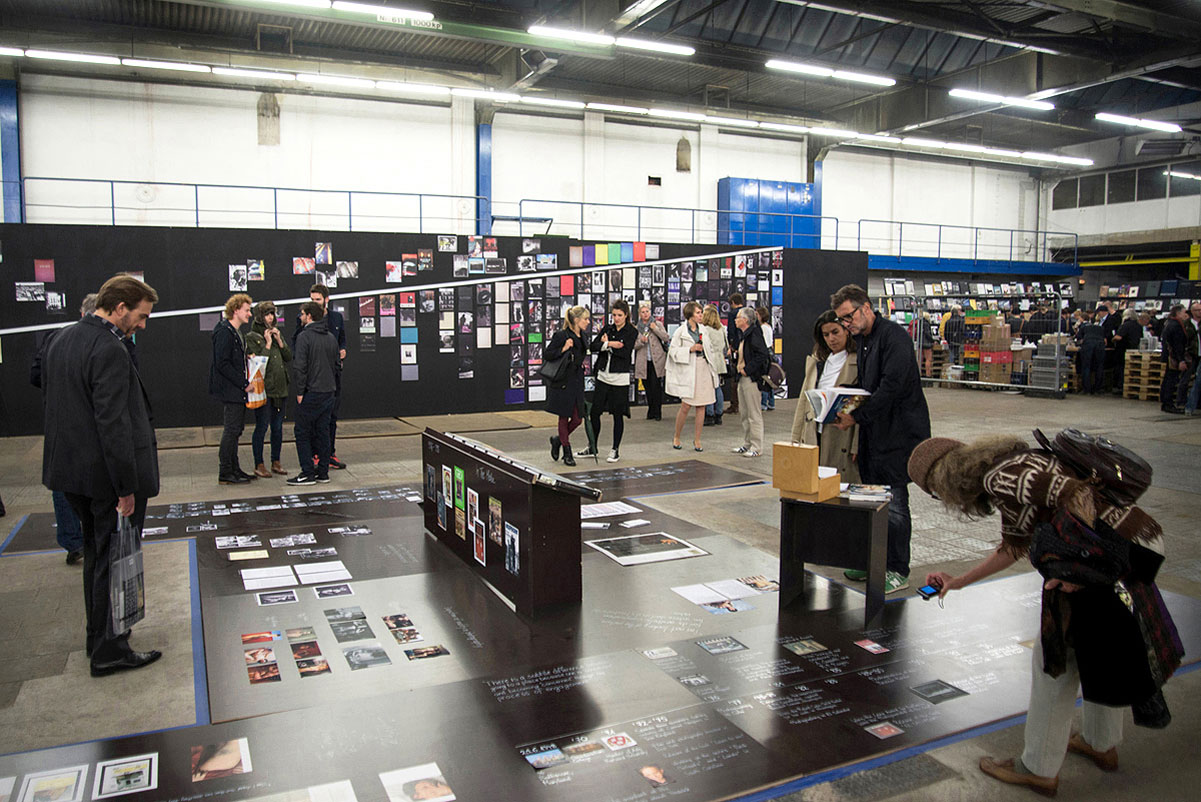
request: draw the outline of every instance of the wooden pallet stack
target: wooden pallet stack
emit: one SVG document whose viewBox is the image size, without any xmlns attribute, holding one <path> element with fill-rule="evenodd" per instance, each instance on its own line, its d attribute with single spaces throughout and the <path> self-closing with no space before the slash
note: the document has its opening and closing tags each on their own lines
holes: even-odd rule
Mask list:
<svg viewBox="0 0 1201 802">
<path fill-rule="evenodd" d="M 1125 356 L 1123 397 L 1136 400 L 1155 401 L 1159 400 L 1159 392 L 1164 376 L 1164 365 L 1158 352 L 1127 351 Z"/>
</svg>

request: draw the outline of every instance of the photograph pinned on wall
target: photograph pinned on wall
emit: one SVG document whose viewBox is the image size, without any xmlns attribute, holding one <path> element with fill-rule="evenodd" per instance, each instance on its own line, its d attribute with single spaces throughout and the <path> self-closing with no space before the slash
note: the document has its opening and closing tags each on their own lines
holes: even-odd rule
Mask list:
<svg viewBox="0 0 1201 802">
<path fill-rule="evenodd" d="M 528 401 L 531 403 L 540 403 L 546 401 L 546 388 L 541 386 L 531 386 L 528 391 Z"/>
<path fill-rule="evenodd" d="M 486 545 L 487 541 L 486 532 L 486 525 L 483 520 L 477 519 L 475 523 L 475 530 L 473 533 L 473 555 L 476 561 L 482 565 L 486 565 Z"/>
<path fill-rule="evenodd" d="M 46 312 L 53 315 L 63 315 L 66 311 L 66 298 L 65 293 L 52 291 L 46 291 L 45 307 Z"/>
<path fill-rule="evenodd" d="M 381 773 L 379 777 L 385 789 L 389 802 L 453 802 L 456 798 L 453 791 L 443 776 L 441 771 L 435 762 Z"/>
<path fill-rule="evenodd" d="M 510 323 L 524 323 L 526 319 L 526 308 L 524 302 L 514 302 L 509 305 L 510 311 Z"/>
<path fill-rule="evenodd" d="M 648 265 L 643 265 L 638 268 L 638 277 L 637 282 L 639 288 L 649 288 L 652 283 L 652 266 Z"/>
<path fill-rule="evenodd" d="M 697 283 L 707 283 L 709 280 L 709 271 L 705 262 L 698 262 L 695 267 L 694 278 Z"/>
<path fill-rule="evenodd" d="M 535 255 L 522 255 L 517 257 L 517 266 L 519 272 L 534 272 L 537 268 L 537 261 Z"/>
<path fill-rule="evenodd" d="M 522 345 L 515 343 L 510 343 L 510 367 L 524 369 L 526 365 L 525 356 L 525 350 Z"/>
<path fill-rule="evenodd" d="M 660 246 L 657 244 L 647 243 L 645 246 L 645 260 L 652 261 L 660 258 Z"/>
<path fill-rule="evenodd" d="M 359 263 L 356 261 L 338 261 L 336 264 L 336 272 L 339 279 L 357 279 L 359 276 Z"/>
<path fill-rule="evenodd" d="M 459 333 L 464 334 L 471 334 L 474 330 L 474 314 L 471 312 L 458 312 L 456 320 L 456 328 Z"/>
<path fill-rule="evenodd" d="M 744 254 L 736 256 L 735 260 L 734 273 L 734 278 L 745 278 L 747 274 L 747 262 L 748 256 Z"/>
<path fill-rule="evenodd" d="M 417 348 L 416 344 L 401 344 L 400 356 L 401 364 L 417 364 Z"/>
<path fill-rule="evenodd" d="M 455 353 L 455 332 L 452 330 L 443 330 L 439 332 L 439 353 Z"/>
<path fill-rule="evenodd" d="M 665 282 L 665 266 L 661 264 L 652 265 L 652 275 L 653 277 L 652 282 L 654 286 L 662 286 Z"/>
<path fill-rule="evenodd" d="M 494 275 L 505 275 L 507 272 L 507 258 L 486 258 L 484 269 L 485 274 Z"/>
<path fill-rule="evenodd" d="M 437 248 L 439 252 L 450 253 L 457 251 L 458 245 L 458 236 L 454 235 L 438 235 L 437 240 Z"/>
<path fill-rule="evenodd" d="M 526 282 L 526 299 L 541 299 L 543 296 L 543 281 L 540 277 L 539 279 L 531 279 Z"/>
<path fill-rule="evenodd" d="M 394 317 L 397 298 L 396 294 L 387 294 L 379 296 L 379 315 L 382 317 Z"/>
<path fill-rule="evenodd" d="M 605 275 L 604 271 L 596 271 L 591 274 L 591 292 L 595 294 L 599 293 L 603 294 L 606 290 Z"/>
<path fill-rule="evenodd" d="M 213 744 L 191 747 L 191 782 L 198 782 L 251 773 L 253 769 L 248 741 L 245 737 Z"/>
<path fill-rule="evenodd" d="M 569 265 L 574 268 L 584 266 L 583 246 L 569 246 Z"/>
<path fill-rule="evenodd" d="M 83 797 L 89 765 L 82 765 L 69 768 L 58 769 L 26 775 L 23 781 L 20 796 L 20 802 L 39 802 L 43 800 L 54 800 L 58 802 L 79 802 Z"/>
<path fill-rule="evenodd" d="M 482 258 L 484 257 L 484 237 L 476 235 L 469 235 L 467 238 L 468 243 L 467 256 Z"/>
<path fill-rule="evenodd" d="M 360 317 L 373 317 L 376 313 L 376 296 L 367 296 L 359 299 L 359 313 Z"/>
<path fill-rule="evenodd" d="M 484 238 L 483 247 L 483 256 L 486 258 L 494 258 L 498 257 L 498 241 L 496 237 L 489 236 Z"/>
<path fill-rule="evenodd" d="M 510 283 L 510 300 L 515 303 L 525 301 L 525 283 L 521 281 Z"/>
<path fill-rule="evenodd" d="M 508 572 L 514 575 L 518 575 L 520 570 L 520 560 L 519 556 L 520 536 L 518 528 L 510 522 L 504 522 L 504 529 L 505 559 L 505 567 Z"/>
<path fill-rule="evenodd" d="M 55 282 L 55 261 L 52 259 L 34 259 L 34 278 L 35 282 L 51 283 Z"/>
<path fill-rule="evenodd" d="M 494 294 L 492 283 L 480 283 L 475 286 L 475 291 L 474 298 L 476 305 L 486 305 L 492 303 Z"/>
<path fill-rule="evenodd" d="M 774 343 L 774 349 L 778 354 L 780 351 L 779 344 L 784 336 L 783 323 L 783 314 L 784 310 L 782 305 L 778 305 L 771 308 L 771 315 Z"/>
<path fill-rule="evenodd" d="M 248 259 L 246 263 L 247 271 L 247 276 L 249 281 L 261 281 L 265 280 L 265 262 L 260 259 Z"/>
<path fill-rule="evenodd" d="M 397 296 L 397 305 L 399 309 L 411 308 L 415 308 L 416 304 L 416 292 L 400 292 Z"/>
<path fill-rule="evenodd" d="M 536 260 L 538 270 L 552 270 L 557 269 L 558 266 L 556 254 L 545 254 L 539 253 Z"/>
<path fill-rule="evenodd" d="M 453 311 L 455 307 L 455 294 L 453 288 L 438 288 L 438 307 L 439 311 Z"/>
<path fill-rule="evenodd" d="M 561 294 L 560 289 L 561 285 L 560 276 L 548 276 L 546 279 L 546 298 L 559 298 Z"/>
<path fill-rule="evenodd" d="M 677 282 L 681 279 L 681 267 L 682 263 L 671 263 L 665 266 L 667 271 L 666 275 L 669 285 L 673 280 Z"/>
<path fill-rule="evenodd" d="M 334 265 L 332 246 L 332 242 L 315 242 L 315 263 L 319 265 Z"/>
<path fill-rule="evenodd" d="M 488 538 L 498 545 L 503 545 L 503 508 L 502 501 L 495 497 L 490 496 L 488 504 Z"/>
<path fill-rule="evenodd" d="M 143 791 L 156 789 L 158 785 L 158 753 L 145 754 L 98 762 L 96 767 L 92 795 L 93 800 L 105 799 Z M 0 792 L 0 800 L 5 797 Z"/>
<path fill-rule="evenodd" d="M 433 270 L 433 249 L 419 249 L 417 254 L 418 272 Z"/>
<path fill-rule="evenodd" d="M 523 389 L 526 385 L 525 366 L 511 368 L 510 373 L 510 381 L 509 385 L 510 389 Z"/>
<path fill-rule="evenodd" d="M 488 306 L 476 307 L 476 322 L 477 330 L 486 329 L 490 328 L 493 322 L 492 317 L 492 307 Z"/>
<path fill-rule="evenodd" d="M 412 308 L 405 308 L 403 307 L 397 310 L 397 319 L 401 327 L 416 327 L 416 309 Z"/>
<path fill-rule="evenodd" d="M 493 344 L 499 346 L 506 346 L 510 344 L 509 335 L 509 331 L 507 322 L 503 323 L 498 321 L 496 325 L 494 325 Z M 497 313 L 505 311 L 508 307 L 500 307 Z"/>
<path fill-rule="evenodd" d="M 406 277 L 413 277 L 417 275 L 418 269 L 418 259 L 417 254 L 402 254 L 403 275 Z"/>
<path fill-rule="evenodd" d="M 457 508 L 455 510 L 455 534 L 461 539 L 466 540 L 466 515 L 465 510 Z"/>
<path fill-rule="evenodd" d="M 397 336 L 396 333 L 397 326 L 395 316 L 391 317 L 381 317 L 379 320 L 379 336 L 382 338 L 393 338 Z"/>
<path fill-rule="evenodd" d="M 733 269 L 730 257 L 725 259 L 721 260 L 720 277 L 723 280 L 728 280 L 733 278 Z"/>
<path fill-rule="evenodd" d="M 335 288 L 338 286 L 336 269 L 323 270 L 317 269 L 314 274 L 315 278 L 315 283 L 323 285 L 329 288 Z"/>
<path fill-rule="evenodd" d="M 459 379 L 474 379 L 474 366 L 475 362 L 474 357 L 460 357 L 459 361 L 458 376 Z"/>
<path fill-rule="evenodd" d="M 445 496 L 442 491 L 438 491 L 436 501 L 436 506 L 438 522 L 439 527 L 446 532 L 447 529 L 447 507 L 444 503 Z"/>
<path fill-rule="evenodd" d="M 475 522 L 479 516 L 479 495 L 477 491 L 471 488 L 467 488 L 466 493 L 466 501 L 467 523 L 470 533 L 475 534 Z"/>
<path fill-rule="evenodd" d="M 532 343 L 528 345 L 528 364 L 532 366 L 540 366 L 542 363 L 542 356 L 543 348 L 541 343 Z"/>
<path fill-rule="evenodd" d="M 385 261 L 385 279 L 386 283 L 402 283 L 403 279 L 403 263 L 399 261 Z"/>
<path fill-rule="evenodd" d="M 437 292 L 434 290 L 423 290 L 420 294 L 420 298 L 418 308 L 421 313 L 433 313 L 437 311 Z"/>
<path fill-rule="evenodd" d="M 376 334 L 376 319 L 373 317 L 362 317 L 360 320 L 360 334 Z"/>
<path fill-rule="evenodd" d="M 457 254 L 453 256 L 452 274 L 454 278 L 464 278 L 468 277 L 470 268 L 470 259 L 469 255 Z"/>
<path fill-rule="evenodd" d="M 693 262 L 682 262 L 680 265 L 680 280 L 683 282 L 690 282 L 694 280 L 694 275 L 695 267 Z"/>
<path fill-rule="evenodd" d="M 15 300 L 18 302 L 34 302 L 45 303 L 46 297 L 46 293 L 44 283 L 40 282 L 15 282 Z"/>
<path fill-rule="evenodd" d="M 476 275 L 485 274 L 487 271 L 487 259 L 483 257 L 469 257 L 468 262 L 468 275 Z"/>
<path fill-rule="evenodd" d="M 541 242 L 539 239 L 529 238 L 524 238 L 522 241 L 522 254 L 537 254 L 541 253 Z"/>
</svg>

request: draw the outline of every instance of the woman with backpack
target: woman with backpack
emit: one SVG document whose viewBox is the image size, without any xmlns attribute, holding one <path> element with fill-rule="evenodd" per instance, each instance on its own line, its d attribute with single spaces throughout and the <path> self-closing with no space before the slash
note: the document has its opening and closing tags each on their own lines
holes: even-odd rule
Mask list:
<svg viewBox="0 0 1201 802">
<path fill-rule="evenodd" d="M 969 518 L 981 518 L 1000 511 L 1002 543 L 992 555 L 959 577 L 935 571 L 925 581 L 939 589 L 939 598 L 1005 569 L 1029 555 L 1044 577 L 1041 634 L 1034 642 L 1031 693 L 1025 728 L 1025 747 L 1020 756 L 1006 759 L 981 758 L 981 771 L 1003 782 L 1026 786 L 1049 797 L 1057 793 L 1059 771 L 1068 750 L 1085 756 L 1106 772 L 1116 770 L 1125 704 L 1133 707 L 1136 724 L 1159 728 L 1171 720 L 1159 688 L 1179 663 L 1184 651 L 1152 581 L 1162 559 L 1162 532 L 1158 523 L 1133 503 L 1121 506 L 1078 475 L 1052 452 L 1032 450 L 1024 440 L 1010 436 L 990 436 L 968 444 L 949 438 L 929 438 L 915 448 L 907 466 L 911 480 L 951 510 Z M 1080 555 L 1091 550 L 1060 545 L 1090 537 L 1093 542 L 1109 544 L 1096 552 L 1096 562 L 1089 564 Z M 1103 578 L 1098 566 L 1119 565 L 1111 558 L 1126 550 L 1130 558 L 1118 577 Z M 1070 733 L 1079 686 L 1083 685 L 1083 727 L 1079 733 Z"/>
</svg>

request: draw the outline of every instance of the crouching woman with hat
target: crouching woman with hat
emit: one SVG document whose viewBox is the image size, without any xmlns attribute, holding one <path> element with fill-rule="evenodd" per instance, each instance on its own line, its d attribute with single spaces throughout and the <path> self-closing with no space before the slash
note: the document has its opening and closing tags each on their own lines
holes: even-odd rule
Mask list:
<svg viewBox="0 0 1201 802">
<path fill-rule="evenodd" d="M 1184 651 L 1153 581 L 1162 559 L 1162 532 L 1159 524 L 1138 506 L 1116 506 L 1047 451 L 1033 450 L 1021 438 L 991 435 L 969 444 L 949 438 L 930 438 L 917 445 L 908 463 L 908 474 L 920 488 L 970 520 L 1000 512 L 1002 543 L 994 553 L 959 577 L 940 572 L 928 574 L 926 582 L 939 588 L 941 597 L 1005 569 L 1028 556 L 1044 577 L 1041 634 L 1034 644 L 1031 689 L 1023 753 L 1011 759 L 981 758 L 981 771 L 1003 782 L 1024 786 L 1050 797 L 1056 794 L 1060 768 L 1069 750 L 1090 758 L 1101 770 L 1115 771 L 1125 706 L 1133 706 L 1135 723 L 1160 729 L 1171 720 L 1159 688 L 1179 664 Z M 1079 733 L 1071 733 L 1076 695 L 1083 687 L 1083 725 Z M 1092 543 L 1089 556 L 1071 543 Z"/>
</svg>

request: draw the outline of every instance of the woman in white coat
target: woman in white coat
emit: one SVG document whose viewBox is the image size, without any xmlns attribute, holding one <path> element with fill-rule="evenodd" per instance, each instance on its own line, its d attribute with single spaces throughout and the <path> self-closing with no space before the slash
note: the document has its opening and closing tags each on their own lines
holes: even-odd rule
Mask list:
<svg viewBox="0 0 1201 802">
<path fill-rule="evenodd" d="M 704 421 L 704 407 L 715 402 L 715 389 L 718 383 L 717 374 L 706 359 L 702 335 L 702 308 L 698 303 L 690 301 L 683 306 L 684 323 L 673 333 L 667 356 L 666 392 L 681 398 L 681 405 L 676 417 L 673 441 L 673 448 L 682 449 L 680 439 L 684 425 L 690 410 L 695 410 L 694 451 L 703 451 L 700 440 Z"/>
</svg>

